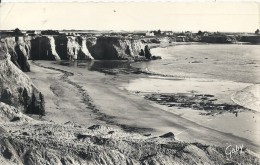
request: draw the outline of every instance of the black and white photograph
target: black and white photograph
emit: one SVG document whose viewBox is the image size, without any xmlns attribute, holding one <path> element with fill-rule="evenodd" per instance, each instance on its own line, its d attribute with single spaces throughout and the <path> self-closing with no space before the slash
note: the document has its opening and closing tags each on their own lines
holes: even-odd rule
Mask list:
<svg viewBox="0 0 260 165">
<path fill-rule="evenodd" d="M 144 1 L 135 2 L 131 1 L 110 2 L 94 1 L 46 1 L 34 2 L 29 0 L 22 2 L 11 0 L 2 0 L 0 6 L 0 165 L 204 165 L 260 165 L 260 1 L 219 1 L 215 0 L 195 1 L 150 2 Z"/>
</svg>

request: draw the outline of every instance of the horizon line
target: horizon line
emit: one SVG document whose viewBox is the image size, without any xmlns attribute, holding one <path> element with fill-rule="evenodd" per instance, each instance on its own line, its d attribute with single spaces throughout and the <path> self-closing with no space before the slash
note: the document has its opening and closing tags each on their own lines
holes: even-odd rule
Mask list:
<svg viewBox="0 0 260 165">
<path fill-rule="evenodd" d="M 170 30 L 166 29 L 168 30 L 161 29 L 147 30 L 114 30 L 110 29 L 106 30 L 102 30 L 86 29 L 22 29 L 18 28 L 19 30 L 24 31 L 44 31 L 48 30 L 59 31 L 96 31 L 100 32 L 104 31 L 103 32 L 107 31 L 122 32 L 122 31 L 129 32 L 150 32 L 159 30 L 163 31 L 180 32 L 180 33 L 183 32 L 196 32 L 200 31 L 205 32 L 211 32 L 215 33 L 213 32 L 228 33 L 254 33 L 254 29 L 253 31 L 216 31 L 200 30 Z M 16 28 L 12 29 L 0 29 L 0 31 L 12 31 L 16 29 Z M 257 30 L 256 28 L 255 30 Z"/>
</svg>

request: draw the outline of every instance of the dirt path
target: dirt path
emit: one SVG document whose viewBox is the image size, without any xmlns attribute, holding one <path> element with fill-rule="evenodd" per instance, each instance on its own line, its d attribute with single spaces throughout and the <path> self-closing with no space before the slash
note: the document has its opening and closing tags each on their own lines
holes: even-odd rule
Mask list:
<svg viewBox="0 0 260 165">
<path fill-rule="evenodd" d="M 258 151 L 260 145 L 247 139 L 238 137 L 231 134 L 221 132 L 208 128 L 169 112 L 164 111 L 157 107 L 152 105 L 150 102 L 140 97 L 118 88 L 113 83 L 116 77 L 86 70 L 82 70 L 56 65 L 46 62 L 36 62 L 41 64 L 44 68 L 32 64 L 32 71 L 29 75 L 33 80 L 36 85 L 43 93 L 51 103 L 48 103 L 48 108 L 47 113 L 51 114 L 46 116 L 48 119 L 61 122 L 70 121 L 76 122 L 82 124 L 106 122 L 114 125 L 118 125 L 127 130 L 131 131 L 148 132 L 152 133 L 152 136 L 157 136 L 169 132 L 184 132 L 177 136 L 177 139 L 190 142 L 198 142 L 223 146 L 228 146 L 229 144 L 238 145 L 242 144 L 246 147 L 254 151 Z M 55 92 L 59 94 L 58 98 L 49 87 L 54 84 L 56 84 L 53 89 L 60 89 Z M 59 103 L 58 105 L 54 103 Z"/>
</svg>

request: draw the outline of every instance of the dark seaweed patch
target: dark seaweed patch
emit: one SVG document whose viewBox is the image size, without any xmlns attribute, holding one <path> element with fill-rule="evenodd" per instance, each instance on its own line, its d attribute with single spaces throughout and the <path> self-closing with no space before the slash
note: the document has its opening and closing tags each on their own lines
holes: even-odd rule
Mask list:
<svg viewBox="0 0 260 165">
<path fill-rule="evenodd" d="M 217 99 L 213 95 L 205 94 L 186 94 L 178 93 L 176 94 L 151 94 L 145 95 L 145 99 L 149 100 L 154 101 L 159 104 L 168 106 L 169 107 L 189 108 L 191 108 L 195 110 L 208 110 L 206 111 L 218 110 L 231 111 L 233 112 L 239 109 L 244 109 L 242 106 L 233 104 L 221 103 L 216 103 Z"/>
</svg>

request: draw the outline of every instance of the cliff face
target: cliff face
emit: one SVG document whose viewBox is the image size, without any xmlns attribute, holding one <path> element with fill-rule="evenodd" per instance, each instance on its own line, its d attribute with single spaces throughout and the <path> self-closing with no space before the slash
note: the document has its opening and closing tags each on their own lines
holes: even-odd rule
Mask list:
<svg viewBox="0 0 260 165">
<path fill-rule="evenodd" d="M 59 55 L 63 60 L 76 59 L 93 59 L 86 46 L 86 38 L 82 37 L 66 36 L 56 36 L 55 38 L 54 36 L 56 49 Z"/>
<path fill-rule="evenodd" d="M 1 40 L 1 57 L 0 72 L 1 70 L 0 79 L 1 83 L 0 94 L 1 96 L 0 101 L 9 105 L 13 105 L 20 108 L 29 113 L 39 113 L 40 99 L 40 94 L 36 89 L 29 78 L 21 71 L 30 71 L 30 66 L 27 60 L 28 58 L 34 60 L 58 60 L 81 59 L 115 60 L 132 60 L 138 55 L 143 47 L 142 43 L 138 40 L 134 40 L 115 37 L 107 37 L 91 38 L 68 36 L 39 36 L 37 37 L 8 37 Z"/>
<path fill-rule="evenodd" d="M 87 44 L 89 51 L 94 58 L 94 59 L 103 60 L 131 60 L 135 58 L 141 51 L 141 49 L 145 49 L 142 43 L 138 40 L 129 39 L 117 37 L 98 37 L 95 42 L 92 38 Z"/>
<path fill-rule="evenodd" d="M 11 55 L 11 59 L 14 63 L 16 65 L 24 71 L 30 71 L 29 65 L 27 62 L 27 58 L 34 60 L 87 60 L 91 59 L 106 60 L 132 60 L 136 57 L 138 57 L 138 55 L 144 47 L 141 41 L 137 40 L 124 38 L 120 37 L 108 37 L 88 38 L 80 36 L 71 36 L 60 35 L 56 36 L 48 36 L 26 37 L 21 37 L 17 40 L 11 37 L 5 39 L 9 52 Z"/>
<path fill-rule="evenodd" d="M 30 54 L 31 49 L 31 45 L 30 42 L 31 38 L 25 37 L 7 37 L 9 38 L 1 39 L 1 42 L 6 45 L 4 46 L 7 47 L 7 50 L 11 57 L 11 61 L 19 68 L 23 71 L 26 72 L 30 71 L 30 67 L 27 61 L 28 58 Z"/>
<path fill-rule="evenodd" d="M 5 43 L 6 42 L 1 42 L 0 47 L 0 102 L 2 102 L 11 106 L 17 107 L 19 109 L 26 112 L 30 106 L 30 105 L 39 103 L 39 99 L 37 99 L 39 93 L 28 76 L 19 69 L 11 60 L 11 55 L 9 54 L 9 50 Z M 34 101 L 32 98 L 33 94 L 36 98 Z"/>
<path fill-rule="evenodd" d="M 40 36 L 42 37 L 37 37 L 31 40 L 31 45 L 32 49 L 31 50 L 30 59 L 35 60 L 60 60 L 60 58 L 57 52 L 56 51 L 55 41 L 53 37 L 45 36 Z"/>
</svg>

